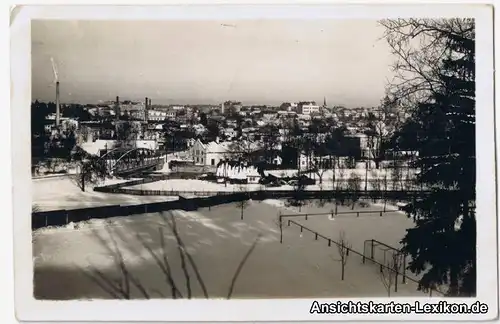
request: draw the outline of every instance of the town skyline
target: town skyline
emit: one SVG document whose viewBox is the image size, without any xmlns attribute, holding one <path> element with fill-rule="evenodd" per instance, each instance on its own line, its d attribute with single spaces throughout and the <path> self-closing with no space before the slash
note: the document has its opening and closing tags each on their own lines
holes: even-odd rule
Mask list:
<svg viewBox="0 0 500 324">
<path fill-rule="evenodd" d="M 262 104 L 275 105 L 285 102 L 314 101 L 321 105 L 325 97 L 329 106 L 377 107 L 383 97 L 387 79 L 391 77 L 390 66 L 392 58 L 385 42 L 379 40 L 383 31 L 374 20 L 340 21 L 285 21 L 271 20 L 267 21 L 240 21 L 236 23 L 213 21 L 128 22 L 52 21 L 34 21 L 32 27 L 32 100 L 55 101 L 55 88 L 51 60 L 55 61 L 61 88 L 61 103 L 95 103 L 115 99 L 139 101 L 145 97 L 152 98 L 155 104 L 217 104 L 229 100 L 236 100 L 248 105 Z M 178 43 L 176 49 L 169 44 Z"/>
</svg>

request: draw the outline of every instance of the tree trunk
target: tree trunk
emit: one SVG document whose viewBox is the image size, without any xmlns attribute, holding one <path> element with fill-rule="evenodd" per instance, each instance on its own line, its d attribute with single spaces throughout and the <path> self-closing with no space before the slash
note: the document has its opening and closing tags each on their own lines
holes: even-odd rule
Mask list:
<svg viewBox="0 0 500 324">
<path fill-rule="evenodd" d="M 366 193 L 367 189 L 367 182 L 368 166 L 368 161 L 366 161 L 365 166 L 365 183 L 364 190 Z"/>
<path fill-rule="evenodd" d="M 82 173 L 81 178 L 81 188 L 82 192 L 85 192 L 85 177 L 84 173 Z"/>
<path fill-rule="evenodd" d="M 343 259 L 343 257 L 341 261 L 342 263 L 342 267 L 341 278 L 342 282 L 344 280 L 345 264 Z"/>
</svg>

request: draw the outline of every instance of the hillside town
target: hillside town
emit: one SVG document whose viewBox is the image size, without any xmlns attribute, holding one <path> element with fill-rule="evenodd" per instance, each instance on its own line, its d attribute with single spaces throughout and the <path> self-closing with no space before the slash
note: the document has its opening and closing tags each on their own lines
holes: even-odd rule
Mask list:
<svg viewBox="0 0 500 324">
<path fill-rule="evenodd" d="M 118 96 L 115 101 L 95 105 L 61 104 L 59 118 L 54 110 L 56 104 L 33 102 L 32 109 L 34 114 L 46 113 L 45 119 L 35 119 L 41 131 L 33 130 L 33 149 L 33 176 L 54 171 L 58 160 L 70 161 L 76 147 L 92 155 L 101 156 L 118 147 L 137 148 L 146 148 L 165 156 L 165 162 L 169 170 L 201 166 L 199 176 L 211 174 L 221 177 L 227 172 L 216 172 L 219 166 L 239 162 L 259 169 L 261 179 L 265 170 L 293 169 L 307 173 L 325 169 L 357 169 L 378 170 L 402 165 L 418 153 L 409 151 L 395 153 L 390 146 L 390 137 L 409 115 L 387 99 L 378 107 L 363 108 L 328 107 L 326 98 L 321 106 L 314 102 L 284 103 L 276 107 L 261 105 L 244 106 L 241 102 L 228 101 L 218 105 L 152 105 L 152 98 L 145 98 L 143 102 L 120 101 Z M 58 168 L 56 172 L 72 172 L 71 163 L 62 163 L 67 168 Z M 255 175 L 252 171 L 249 175 L 255 182 Z M 44 168 L 48 160 L 52 167 Z M 227 180 L 234 180 L 230 172 Z M 60 127 L 55 127 L 58 120 Z"/>
<path fill-rule="evenodd" d="M 34 275 L 33 292 L 36 299 L 63 300 L 81 299 L 276 298 L 417 297 L 472 296 L 476 294 L 475 52 L 474 20 L 406 19 L 376 21 L 238 22 L 237 28 L 215 22 L 113 22 L 77 23 L 87 33 L 75 38 L 59 32 L 76 26 L 67 22 L 38 21 L 33 26 L 34 80 L 31 108 L 31 221 Z M 418 50 L 407 38 L 414 34 L 425 34 L 432 50 Z M 352 38 L 367 37 L 348 45 L 331 36 L 339 34 Z M 433 90 L 419 88 L 431 79 Z M 315 44 L 314 50 L 303 40 L 305 35 Z M 407 79 L 409 70 L 419 77 Z M 393 83 L 385 84 L 389 72 Z M 354 71 L 364 71 L 361 79 Z"/>
</svg>

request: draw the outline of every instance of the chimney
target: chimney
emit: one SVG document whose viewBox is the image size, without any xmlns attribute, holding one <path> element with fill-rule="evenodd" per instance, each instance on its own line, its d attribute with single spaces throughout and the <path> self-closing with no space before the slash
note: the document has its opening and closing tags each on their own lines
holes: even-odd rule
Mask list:
<svg viewBox="0 0 500 324">
<path fill-rule="evenodd" d="M 56 126 L 57 128 L 60 124 L 60 103 L 59 86 L 59 81 L 57 81 L 56 84 Z"/>
<path fill-rule="evenodd" d="M 149 107 L 148 106 L 149 104 L 148 97 L 145 97 L 144 110 L 144 121 L 146 121 L 147 123 L 148 117 L 148 111 Z"/>
<path fill-rule="evenodd" d="M 152 109 L 151 97 L 150 99 L 149 97 L 148 111 Z"/>
<path fill-rule="evenodd" d="M 116 120 L 119 120 L 120 118 L 120 107 L 119 96 L 116 96 L 115 110 Z"/>
</svg>

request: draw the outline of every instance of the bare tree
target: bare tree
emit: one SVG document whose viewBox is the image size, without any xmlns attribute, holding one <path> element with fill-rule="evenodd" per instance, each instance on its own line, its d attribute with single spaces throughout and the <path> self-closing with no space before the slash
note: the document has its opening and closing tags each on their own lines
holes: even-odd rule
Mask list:
<svg viewBox="0 0 500 324">
<path fill-rule="evenodd" d="M 318 156 L 316 159 L 316 163 L 313 164 L 315 165 L 312 165 L 314 172 L 318 177 L 320 186 L 322 185 L 323 177 L 324 174 L 327 169 L 327 161 L 324 156 Z"/>
<path fill-rule="evenodd" d="M 335 191 L 340 191 L 344 190 L 346 186 L 345 185 L 346 180 L 345 177 L 345 170 L 343 166 L 338 169 L 339 173 L 336 183 Z M 335 204 L 336 211 L 337 213 L 339 199 L 338 196 L 335 199 Z M 344 200 L 342 198 L 341 202 L 343 206 L 344 203 Z"/>
<path fill-rule="evenodd" d="M 397 189 L 404 190 L 402 186 L 402 184 L 403 174 L 401 166 L 398 160 L 394 158 L 393 162 L 393 166 L 391 175 L 392 185 L 392 189 L 395 190 L 399 190 Z"/>
<path fill-rule="evenodd" d="M 394 132 L 394 126 L 391 119 L 388 118 L 388 112 L 382 111 L 386 108 L 390 108 L 391 104 L 387 96 L 383 102 L 379 113 L 370 115 L 366 131 L 367 139 L 368 156 L 369 160 L 373 160 L 376 169 L 379 169 L 380 163 L 384 157 L 384 141 L 389 138 Z"/>
<path fill-rule="evenodd" d="M 345 177 L 345 169 L 342 167 L 338 168 L 339 174 L 337 181 L 336 182 L 336 190 L 342 190 L 345 188 L 344 184 L 346 180 Z"/>
<path fill-rule="evenodd" d="M 249 203 L 247 199 L 249 198 L 247 197 L 246 197 L 242 200 L 237 202 L 237 206 L 240 208 L 240 216 L 242 221 L 244 217 L 244 209 L 246 209 L 248 207 Z"/>
<path fill-rule="evenodd" d="M 351 193 L 352 205 L 352 209 L 354 209 L 355 205 L 359 198 L 359 192 L 361 189 L 361 178 L 354 172 L 352 172 L 348 180 L 347 187 L 348 189 Z"/>
<path fill-rule="evenodd" d="M 337 190 L 336 181 L 336 171 L 338 164 L 338 157 L 335 155 L 334 155 L 329 158 L 331 158 L 330 163 L 330 168 L 332 171 L 332 188 L 333 190 Z"/>
<path fill-rule="evenodd" d="M 381 198 L 375 194 L 377 194 L 381 193 L 383 190 L 383 180 L 376 175 L 377 174 L 372 173 L 371 188 L 372 189 L 374 193 L 373 197 L 374 203 L 376 198 Z"/>
<path fill-rule="evenodd" d="M 387 200 L 388 182 L 388 177 L 386 172 L 384 172 L 384 175 L 382 179 L 382 183 L 384 195 L 384 207 L 383 211 L 385 212 L 386 210 Z"/>
<path fill-rule="evenodd" d="M 257 155 L 253 153 L 260 149 L 259 143 L 241 139 L 237 141 L 232 141 L 228 148 L 228 157 L 233 160 L 245 160 L 249 162 L 256 162 Z"/>
<path fill-rule="evenodd" d="M 305 185 L 303 181 L 299 180 L 293 185 L 293 190 L 292 195 L 288 200 L 289 205 L 291 206 L 298 207 L 299 211 L 300 212 L 301 212 L 301 208 L 304 204 L 304 198 Z"/>
<path fill-rule="evenodd" d="M 397 282 L 400 269 L 401 271 L 402 260 L 403 254 L 397 252 L 393 252 L 389 261 L 384 266 L 380 265 L 380 278 L 387 292 L 389 298 L 390 296 L 393 285 L 396 293 L 397 291 Z"/>
<path fill-rule="evenodd" d="M 77 174 L 73 178 L 73 182 L 82 190 L 80 191 L 85 191 L 87 184 L 94 185 L 98 184 L 102 181 L 108 176 L 108 172 L 107 167 L 105 161 L 94 155 L 86 153 L 79 152 L 77 160 Z"/>
<path fill-rule="evenodd" d="M 262 150 L 264 161 L 268 163 L 272 164 L 273 159 L 277 156 L 277 152 L 279 147 L 279 131 L 278 127 L 271 125 L 265 125 L 261 130 L 261 143 L 260 147 Z"/>
<path fill-rule="evenodd" d="M 403 108 L 413 106 L 419 102 L 424 102 L 443 85 L 440 77 L 441 65 L 436 63 L 446 58 L 450 37 L 461 37 L 475 27 L 463 23 L 464 19 L 393 19 L 383 20 L 379 22 L 386 29 L 382 38 L 386 40 L 392 53 L 398 58 L 391 68 L 396 73 L 388 89 L 390 98 L 397 98 Z"/>
<path fill-rule="evenodd" d="M 341 263 L 341 280 L 344 280 L 345 274 L 345 267 L 347 263 L 349 255 L 349 252 L 352 248 L 352 244 L 347 240 L 346 236 L 345 231 L 340 231 L 339 241 L 338 242 L 337 247 L 340 258 L 338 261 Z"/>
</svg>

